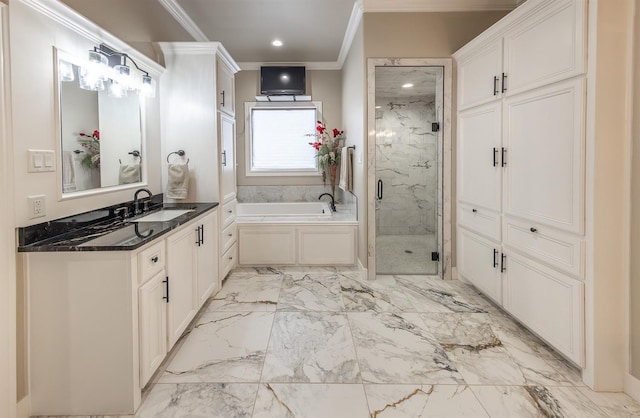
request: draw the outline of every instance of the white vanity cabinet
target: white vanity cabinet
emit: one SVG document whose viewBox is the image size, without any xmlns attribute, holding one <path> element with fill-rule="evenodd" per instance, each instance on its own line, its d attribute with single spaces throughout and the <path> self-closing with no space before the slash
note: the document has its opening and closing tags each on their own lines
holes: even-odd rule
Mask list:
<svg viewBox="0 0 640 418">
<path fill-rule="evenodd" d="M 585 140 L 586 0 L 529 0 L 454 54 L 458 67 L 457 204 L 458 222 L 457 258 L 459 278 L 470 282 L 579 366 L 584 365 L 584 268 L 584 206 Z"/>
<path fill-rule="evenodd" d="M 178 338 L 209 296 L 219 289 L 218 268 L 218 208 L 204 214 L 134 251 L 81 251 L 20 253 L 28 283 L 29 312 L 30 368 L 30 389 L 31 411 L 32 415 L 133 415 L 141 403 L 141 392 Z"/>
</svg>

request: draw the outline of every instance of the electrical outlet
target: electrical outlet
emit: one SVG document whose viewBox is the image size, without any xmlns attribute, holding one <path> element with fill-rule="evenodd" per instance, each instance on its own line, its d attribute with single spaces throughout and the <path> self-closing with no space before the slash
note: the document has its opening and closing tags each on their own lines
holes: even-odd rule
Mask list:
<svg viewBox="0 0 640 418">
<path fill-rule="evenodd" d="M 38 196 L 32 196 L 28 197 L 29 218 L 31 219 L 46 216 L 46 195 L 40 195 Z"/>
</svg>

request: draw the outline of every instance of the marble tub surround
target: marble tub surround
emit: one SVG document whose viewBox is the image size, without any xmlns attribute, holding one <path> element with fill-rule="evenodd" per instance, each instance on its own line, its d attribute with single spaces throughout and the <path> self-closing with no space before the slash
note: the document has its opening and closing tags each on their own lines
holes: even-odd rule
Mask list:
<svg viewBox="0 0 640 418">
<path fill-rule="evenodd" d="M 326 185 L 290 186 L 255 186 L 237 185 L 237 199 L 239 203 L 291 202 L 310 202 L 317 201 L 319 196 L 323 193 L 331 192 L 330 186 Z M 350 213 L 355 217 L 357 213 L 356 198 L 352 193 L 344 192 L 336 186 L 335 202 L 341 204 Z"/>
<path fill-rule="evenodd" d="M 433 417 L 629 417 L 638 415 L 640 405 L 624 394 L 594 393 L 576 380 L 576 370 L 539 340 L 499 310 L 450 309 L 451 300 L 471 306 L 490 306 L 490 302 L 469 301 L 478 292 L 463 283 L 420 276 L 382 276 L 371 283 L 356 270 L 343 268 L 264 267 L 235 269 L 224 282 L 222 292 L 211 300 L 185 336 L 183 343 L 164 367 L 159 383 L 151 386 L 136 417 L 171 417 L 180 416 L 289 418 L 294 417 L 340 418 Z M 448 294 L 449 298 L 408 297 L 417 290 Z M 519 380 L 506 384 L 506 377 L 519 376 Z M 433 309 L 440 302 L 442 309 Z"/>
<path fill-rule="evenodd" d="M 128 207 L 129 213 L 133 213 L 133 201 L 111 206 L 80 214 L 18 229 L 18 252 L 84 251 L 128 251 L 138 248 L 187 222 L 218 206 L 218 203 L 162 203 L 162 195 L 155 195 L 148 210 L 141 217 L 162 209 L 187 209 L 192 210 L 169 221 L 161 222 L 145 222 L 137 223 L 135 217 L 124 219 L 117 213 L 117 209 Z"/>
</svg>

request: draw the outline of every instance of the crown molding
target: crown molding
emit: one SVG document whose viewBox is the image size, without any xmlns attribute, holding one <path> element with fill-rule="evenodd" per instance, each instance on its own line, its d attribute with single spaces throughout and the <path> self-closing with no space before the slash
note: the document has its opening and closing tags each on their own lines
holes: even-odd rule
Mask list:
<svg viewBox="0 0 640 418">
<path fill-rule="evenodd" d="M 341 70 L 342 66 L 336 61 L 327 61 L 325 62 L 239 62 L 238 65 L 241 70 L 245 71 L 256 70 L 260 70 L 260 67 L 265 65 L 274 66 L 304 66 L 308 70 Z"/>
<path fill-rule="evenodd" d="M 350 18 L 347 27 L 341 48 L 338 56 L 337 63 L 341 69 L 346 59 L 356 34 L 358 28 L 362 20 L 363 12 L 363 7 L 362 0 L 357 0 L 354 4 Z"/>
<path fill-rule="evenodd" d="M 157 0 L 174 18 L 194 39 L 195 41 L 208 42 L 208 38 L 178 3 L 176 0 Z"/>
<path fill-rule="evenodd" d="M 234 73 L 240 71 L 240 67 L 238 65 L 221 43 L 208 41 L 209 42 L 159 42 L 155 44 L 159 47 L 164 55 L 217 55 Z"/>
<path fill-rule="evenodd" d="M 518 4 L 518 0 L 362 0 L 364 13 L 373 12 L 452 12 L 475 11 L 501 11 L 514 9 Z"/>
</svg>

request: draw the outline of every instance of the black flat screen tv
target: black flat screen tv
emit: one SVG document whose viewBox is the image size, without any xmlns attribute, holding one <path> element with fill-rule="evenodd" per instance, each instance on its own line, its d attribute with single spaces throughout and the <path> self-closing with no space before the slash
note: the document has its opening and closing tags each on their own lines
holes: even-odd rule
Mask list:
<svg viewBox="0 0 640 418">
<path fill-rule="evenodd" d="M 305 70 L 305 66 L 262 66 L 260 71 L 261 79 L 261 94 L 266 95 L 304 95 L 306 87 Z"/>
</svg>

